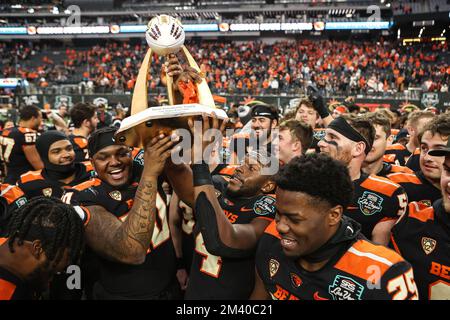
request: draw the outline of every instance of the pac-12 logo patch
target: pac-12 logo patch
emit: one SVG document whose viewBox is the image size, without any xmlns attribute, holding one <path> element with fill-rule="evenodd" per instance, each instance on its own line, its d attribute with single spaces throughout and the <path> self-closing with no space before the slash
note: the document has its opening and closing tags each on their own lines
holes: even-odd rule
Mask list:
<svg viewBox="0 0 450 320">
<path fill-rule="evenodd" d="M 271 278 L 275 276 L 279 269 L 280 264 L 279 263 L 278 261 L 274 259 L 270 259 L 269 264 L 269 270 L 270 276 Z"/>
<path fill-rule="evenodd" d="M 254 207 L 254 212 L 259 215 L 266 215 L 275 213 L 275 204 L 276 200 L 273 197 L 265 196 L 255 202 Z"/>
<path fill-rule="evenodd" d="M 42 190 L 44 196 L 47 197 L 51 197 L 52 195 L 52 188 L 45 188 L 44 190 L 43 188 L 43 192 Z"/>
<path fill-rule="evenodd" d="M 121 201 L 122 200 L 122 196 L 120 192 L 121 191 L 114 190 L 116 191 L 112 191 L 109 193 L 110 197 L 117 201 Z"/>
<path fill-rule="evenodd" d="M 334 300 L 361 300 L 362 294 L 364 290 L 364 286 L 357 282 L 351 278 L 339 275 L 337 275 L 334 280 L 333 284 L 329 288 L 329 292 L 332 296 Z"/>
<path fill-rule="evenodd" d="M 358 199 L 358 203 L 361 211 L 364 215 L 370 216 L 382 211 L 382 207 L 383 199 L 382 197 L 376 194 L 371 192 L 365 191 L 362 196 Z"/>
<path fill-rule="evenodd" d="M 435 249 L 437 244 L 437 241 L 431 238 L 426 237 L 422 237 L 421 241 L 422 247 L 424 251 L 427 255 L 431 254 Z"/>
</svg>

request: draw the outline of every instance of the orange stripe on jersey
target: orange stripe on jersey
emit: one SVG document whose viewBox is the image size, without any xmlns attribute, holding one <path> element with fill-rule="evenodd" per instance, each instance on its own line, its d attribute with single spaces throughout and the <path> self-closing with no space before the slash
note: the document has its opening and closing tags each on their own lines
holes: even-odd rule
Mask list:
<svg viewBox="0 0 450 320">
<path fill-rule="evenodd" d="M 398 173 L 394 173 L 387 175 L 388 179 L 396 183 L 405 183 L 422 184 L 422 183 L 418 177 L 414 174 L 408 173 L 404 173 L 400 172 Z"/>
<path fill-rule="evenodd" d="M 94 186 L 98 186 L 101 184 L 101 180 L 96 178 L 94 178 L 77 185 L 72 188 L 78 191 L 82 191 Z"/>
<path fill-rule="evenodd" d="M 406 147 L 404 145 L 400 144 L 393 144 L 393 145 L 386 147 L 386 151 L 395 150 L 406 150 Z"/>
<path fill-rule="evenodd" d="M 228 166 L 220 170 L 219 174 L 222 175 L 229 175 L 229 176 L 233 175 L 236 169 L 236 166 Z"/>
<path fill-rule="evenodd" d="M 390 180 L 385 178 L 373 175 L 370 175 L 361 185 L 361 187 L 380 193 L 381 193 L 389 197 L 400 187 L 398 184 L 394 183 Z"/>
<path fill-rule="evenodd" d="M 86 168 L 86 172 L 89 172 L 94 170 L 94 168 L 91 162 L 89 161 L 86 161 L 82 162 L 83 166 L 84 164 Z"/>
<path fill-rule="evenodd" d="M 265 230 L 265 233 L 269 234 L 276 237 L 276 238 L 281 239 L 281 237 L 276 229 L 276 222 L 274 219 L 267 227 Z"/>
<path fill-rule="evenodd" d="M 420 152 L 420 148 L 416 148 L 413 154 L 414 155 L 420 155 L 421 151 Z"/>
<path fill-rule="evenodd" d="M 7 243 L 5 242 L 9 239 L 7 238 L 0 238 L 0 245 L 4 245 L 2 244 Z"/>
<path fill-rule="evenodd" d="M 417 202 L 411 202 L 409 205 L 409 217 L 413 218 L 425 223 L 429 220 L 434 220 L 434 211 L 433 207 L 429 207 L 424 204 Z"/>
<path fill-rule="evenodd" d="M 86 138 L 78 137 L 74 137 L 74 143 L 78 145 L 79 147 L 83 149 L 87 147 L 88 143 Z"/>
<path fill-rule="evenodd" d="M 23 183 L 27 183 L 33 181 L 40 180 L 44 180 L 43 176 L 41 174 L 41 170 L 37 170 L 39 171 L 30 171 L 26 173 L 21 175 L 20 182 Z"/>
<path fill-rule="evenodd" d="M 142 149 L 138 148 L 133 148 L 132 153 L 132 158 L 134 159 L 139 153 Z"/>
<path fill-rule="evenodd" d="M 84 223 L 84 227 L 86 227 L 89 223 L 91 219 L 91 213 L 89 209 L 88 208 L 84 206 L 80 206 L 84 211 L 86 214 L 86 219 Z"/>
<path fill-rule="evenodd" d="M 0 280 L 0 300 L 10 300 L 14 293 L 16 288 L 16 285 L 8 281 L 1 279 Z"/>
<path fill-rule="evenodd" d="M 365 280 L 369 280 L 369 278 L 373 277 L 373 266 L 377 267 L 380 272 L 380 277 L 393 265 L 404 260 L 403 258 L 395 252 L 383 246 L 376 245 L 365 240 L 359 240 L 353 244 L 353 245 L 342 257 L 335 266 L 335 268 L 361 278 Z"/>
<path fill-rule="evenodd" d="M 23 133 L 25 134 L 26 133 L 35 133 L 36 131 L 32 129 L 28 128 L 20 127 L 18 127 L 18 130 Z"/>
<path fill-rule="evenodd" d="M 2 185 L 2 186 L 1 196 L 5 199 L 6 199 L 8 204 L 10 204 L 12 203 L 21 197 L 25 196 L 24 195 L 23 191 L 18 187 L 14 185 L 8 186 L 6 188 L 2 188 L 6 185 Z"/>
<path fill-rule="evenodd" d="M 396 155 L 394 154 L 387 154 L 383 155 L 383 161 L 389 163 L 394 163 L 396 159 Z"/>
<path fill-rule="evenodd" d="M 391 238 L 391 242 L 396 252 L 401 255 L 401 253 L 397 244 L 395 241 L 394 237 L 393 236 L 391 232 L 390 240 Z"/>
<path fill-rule="evenodd" d="M 400 130 L 398 129 L 391 129 L 391 135 L 396 135 L 394 136 L 398 135 L 398 134 Z"/>
<path fill-rule="evenodd" d="M 414 171 L 407 167 L 395 165 L 391 165 L 391 170 L 393 173 L 397 173 L 400 172 L 405 173 L 414 174 Z"/>
<path fill-rule="evenodd" d="M 5 130 L 2 132 L 2 136 L 6 137 L 10 135 L 9 134 L 12 132 L 9 130 Z"/>
</svg>

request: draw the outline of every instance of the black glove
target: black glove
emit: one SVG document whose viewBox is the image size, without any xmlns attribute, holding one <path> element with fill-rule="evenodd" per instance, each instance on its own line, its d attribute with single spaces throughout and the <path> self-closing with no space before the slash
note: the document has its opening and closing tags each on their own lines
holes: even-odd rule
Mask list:
<svg viewBox="0 0 450 320">
<path fill-rule="evenodd" d="M 315 86 L 311 85 L 310 84 L 307 88 L 307 92 L 308 98 L 312 103 L 315 109 L 318 113 L 321 118 L 323 119 L 329 116 L 329 112 L 326 106 L 323 98 L 319 91 Z"/>
</svg>

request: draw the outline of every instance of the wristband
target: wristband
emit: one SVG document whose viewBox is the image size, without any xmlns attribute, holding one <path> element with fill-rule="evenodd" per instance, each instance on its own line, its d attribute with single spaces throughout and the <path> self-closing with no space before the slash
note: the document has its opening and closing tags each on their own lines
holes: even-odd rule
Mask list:
<svg viewBox="0 0 450 320">
<path fill-rule="evenodd" d="M 185 264 L 184 258 L 180 257 L 182 258 L 176 258 L 176 264 L 177 270 L 183 269 L 187 269 L 186 266 L 186 262 Z"/>
<path fill-rule="evenodd" d="M 193 177 L 193 183 L 194 187 L 197 187 L 205 185 L 213 185 L 211 176 L 209 171 L 209 167 L 203 160 L 201 164 L 194 164 L 192 165 Z"/>
</svg>

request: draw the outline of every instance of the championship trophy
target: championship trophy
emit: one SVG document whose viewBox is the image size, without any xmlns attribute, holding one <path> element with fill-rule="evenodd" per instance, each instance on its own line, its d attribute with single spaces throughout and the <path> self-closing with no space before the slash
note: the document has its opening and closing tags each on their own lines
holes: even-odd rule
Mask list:
<svg viewBox="0 0 450 320">
<path fill-rule="evenodd" d="M 116 134 L 116 141 L 129 146 L 142 148 L 146 141 L 162 133 L 169 135 L 173 130 L 183 128 L 188 130 L 188 119 L 204 114 L 211 116 L 215 115 L 220 121 L 228 117 L 223 110 L 216 108 L 212 94 L 205 79 L 198 84 L 191 83 L 190 85 L 195 87 L 196 103 L 183 104 L 182 101 L 177 101 L 173 85 L 173 78 L 168 75 L 166 77 L 169 106 L 152 107 L 148 109 L 148 79 L 153 53 L 163 57 L 181 50 L 189 65 L 200 73 L 200 69 L 190 53 L 184 45 L 185 35 L 182 24 L 175 18 L 165 15 L 161 15 L 152 19 L 147 25 L 146 38 L 149 48 L 141 65 L 134 89 L 131 107 L 131 115 L 123 120 L 119 129 Z"/>
</svg>

